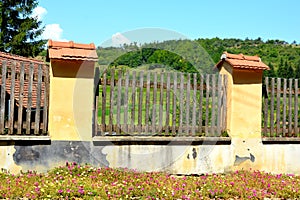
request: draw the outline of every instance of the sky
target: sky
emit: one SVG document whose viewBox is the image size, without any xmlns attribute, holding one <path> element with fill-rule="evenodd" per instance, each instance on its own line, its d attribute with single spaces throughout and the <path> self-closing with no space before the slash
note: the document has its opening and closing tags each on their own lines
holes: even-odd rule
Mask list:
<svg viewBox="0 0 300 200">
<path fill-rule="evenodd" d="M 169 0 L 154 0 L 148 1 L 144 0 L 129 0 L 125 1 L 117 0 L 86 0 L 82 1 L 76 0 L 40 0 L 38 6 L 34 12 L 44 24 L 45 28 L 43 38 L 63 41 L 67 41 L 71 40 L 78 43 L 93 43 L 97 46 L 105 46 L 109 39 L 113 46 L 133 42 L 136 38 L 140 38 L 140 42 L 150 42 L 146 39 L 158 41 L 168 38 L 176 37 L 192 39 L 217 37 L 222 38 L 226 38 L 255 39 L 260 37 L 265 41 L 269 39 L 277 39 L 286 41 L 290 43 L 295 41 L 300 44 L 300 0 L 253 0 L 249 1 L 231 0 L 187 0 L 183 1 Z M 162 33 L 168 36 L 168 37 L 162 37 Z"/>
</svg>

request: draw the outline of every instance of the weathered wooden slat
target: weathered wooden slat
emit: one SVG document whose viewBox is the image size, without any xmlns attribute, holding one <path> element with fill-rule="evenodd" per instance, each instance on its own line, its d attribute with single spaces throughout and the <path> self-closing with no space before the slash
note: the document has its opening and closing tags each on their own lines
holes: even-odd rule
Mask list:
<svg viewBox="0 0 300 200">
<path fill-rule="evenodd" d="M 6 61 L 2 61 L 2 74 L 1 91 L 1 95 L 0 100 L 1 98 L 1 105 L 0 103 L 1 108 L 0 119 L 0 134 L 5 134 L 5 108 L 6 92 L 6 81 L 7 67 L 7 63 Z"/>
<path fill-rule="evenodd" d="M 199 97 L 199 108 L 198 123 L 198 132 L 200 136 L 202 133 L 202 120 L 203 104 L 203 86 L 204 78 L 202 74 L 200 76 L 200 89 L 199 94 L 200 92 Z"/>
<path fill-rule="evenodd" d="M 131 118 L 130 133 L 133 133 L 134 132 L 135 124 L 135 107 L 136 91 L 136 71 L 133 71 L 132 74 L 132 84 L 131 89 L 132 87 L 132 92 L 131 103 L 132 101 L 131 110 Z"/>
<path fill-rule="evenodd" d="M 26 134 L 30 134 L 31 130 L 31 125 L 30 127 L 31 122 L 32 102 L 32 93 L 33 77 L 34 69 L 34 65 L 35 64 L 31 63 L 29 69 L 29 74 L 28 97 L 26 119 Z"/>
<path fill-rule="evenodd" d="M 180 88 L 179 95 L 180 93 L 179 98 L 180 103 L 179 112 L 179 127 L 178 134 L 181 135 L 182 135 L 183 125 L 183 114 L 184 104 L 183 100 L 184 86 L 184 76 L 181 72 L 180 74 Z"/>
<path fill-rule="evenodd" d="M 138 127 L 140 127 L 139 132 L 139 133 L 142 132 L 142 120 L 143 114 L 142 116 L 143 102 L 143 84 L 144 86 L 143 78 L 144 76 L 143 71 L 140 71 L 140 75 L 139 73 L 140 79 L 139 95 L 138 108 Z"/>
<path fill-rule="evenodd" d="M 266 96 L 264 99 L 264 127 L 263 129 L 264 135 L 267 135 L 268 121 L 268 97 Z M 269 86 L 269 79 L 267 76 L 265 79 L 265 83 L 267 95 L 270 93 L 269 92 L 268 90 Z"/>
<path fill-rule="evenodd" d="M 158 73 L 154 72 L 153 77 L 154 81 L 153 79 L 153 95 L 152 110 L 152 121 L 151 119 L 152 125 L 152 134 L 154 135 L 156 131 L 156 107 L 157 91 L 157 74 Z"/>
<path fill-rule="evenodd" d="M 95 68 L 94 85 L 94 99 L 93 116 L 93 120 L 94 118 L 93 125 L 93 136 L 96 136 L 98 132 L 98 112 L 99 96 L 99 85 L 100 71 L 99 67 L 97 67 Z"/>
<path fill-rule="evenodd" d="M 222 118 L 223 120 L 222 125 L 223 123 L 222 128 L 222 132 L 228 131 L 227 130 L 227 94 L 228 86 L 227 88 L 228 84 L 228 79 L 227 75 L 223 75 L 224 82 L 222 86 L 223 93 L 222 91 L 223 97 L 223 106 L 222 113 L 223 111 Z"/>
<path fill-rule="evenodd" d="M 218 102 L 217 105 L 217 120 L 216 124 L 217 128 L 217 135 L 215 136 L 220 136 L 221 134 L 221 125 L 222 109 L 222 75 L 220 75 L 218 76 L 217 91 L 217 98 Z"/>
<path fill-rule="evenodd" d="M 117 126 L 116 133 L 119 134 L 120 134 L 121 130 L 121 108 L 122 92 L 122 71 L 120 70 L 118 70 L 118 78 L 117 99 L 117 115 L 116 122 Z"/>
<path fill-rule="evenodd" d="M 164 91 L 164 73 L 161 73 L 160 76 L 160 92 L 159 107 L 159 133 L 162 133 L 163 125 L 162 126 L 163 120 L 163 107 L 164 101 L 163 103 Z"/>
<path fill-rule="evenodd" d="M 126 71 L 125 82 L 125 86 L 124 101 L 124 125 L 123 129 L 126 135 L 128 132 L 128 107 L 129 103 L 128 100 L 129 84 L 129 71 Z"/>
<path fill-rule="evenodd" d="M 21 66 L 20 71 L 20 83 L 19 100 L 18 115 L 17 130 L 17 134 L 20 135 L 22 134 L 22 130 L 23 114 L 23 99 L 24 95 L 23 97 L 24 87 L 24 64 L 22 61 L 20 68 Z"/>
<path fill-rule="evenodd" d="M 216 115 L 215 117 L 216 113 L 215 111 L 216 107 L 216 75 L 214 74 L 210 76 L 212 76 L 212 101 L 211 108 L 212 112 L 210 113 L 212 113 L 211 120 L 211 127 L 214 127 L 216 124 L 215 119 L 216 121 Z M 211 136 L 216 136 L 216 134 L 214 130 L 212 128 L 211 130 Z"/>
<path fill-rule="evenodd" d="M 284 138 L 286 135 L 286 116 L 287 96 L 286 97 L 287 91 L 287 79 L 284 79 L 283 90 L 283 134 Z"/>
<path fill-rule="evenodd" d="M 36 135 L 40 134 L 40 121 L 41 103 L 42 85 L 42 79 L 43 73 L 42 66 L 40 63 L 38 66 L 38 81 L 36 90 L 37 94 L 36 99 L 36 106 L 35 121 L 35 125 L 34 134 Z"/>
<path fill-rule="evenodd" d="M 167 75 L 167 84 L 166 99 L 166 117 L 165 130 L 165 134 L 167 134 L 168 136 L 169 132 L 170 116 L 170 72 L 168 72 Z"/>
<path fill-rule="evenodd" d="M 277 92 L 276 90 L 277 95 L 276 98 L 277 96 L 276 103 L 276 136 L 279 136 L 280 134 L 280 117 L 281 119 L 280 112 L 280 105 L 281 101 L 280 103 L 281 95 L 281 78 L 277 78 Z"/>
<path fill-rule="evenodd" d="M 196 120 L 196 116 L 197 100 L 197 75 L 195 72 L 193 75 L 193 98 L 191 99 L 193 99 L 192 103 L 193 101 L 192 114 L 192 122 L 191 135 L 194 136 L 195 136 Z"/>
<path fill-rule="evenodd" d="M 188 126 L 190 122 L 190 90 L 191 82 L 190 84 L 191 80 L 190 73 L 188 73 L 187 76 L 186 92 L 186 100 L 185 105 L 186 103 L 186 110 L 185 108 L 186 112 L 185 121 L 186 129 L 184 130 L 185 134 L 185 135 L 189 135 L 189 126 Z"/>
<path fill-rule="evenodd" d="M 295 136 L 299 136 L 298 121 L 298 79 L 295 79 L 294 90 L 295 91 L 294 96 L 294 130 Z"/>
<path fill-rule="evenodd" d="M 271 99 L 270 114 L 270 130 L 269 137 L 272 136 L 273 138 L 274 134 L 274 107 L 275 91 L 275 78 L 271 78 Z"/>
<path fill-rule="evenodd" d="M 150 120 L 149 116 L 150 116 L 149 112 L 150 108 L 149 110 L 150 104 L 150 89 L 151 79 L 150 81 L 151 76 L 151 72 L 147 72 L 147 79 L 146 86 L 147 84 L 146 91 L 146 102 L 145 117 L 145 122 L 146 128 L 145 132 L 148 133 L 149 133 L 149 128 Z"/>
<path fill-rule="evenodd" d="M 176 112 L 177 108 L 177 73 L 173 73 L 173 100 L 172 104 L 173 106 L 172 110 L 173 108 L 172 117 L 172 135 L 175 136 L 176 134 L 176 124 L 177 116 Z"/>
<path fill-rule="evenodd" d="M 115 78 L 115 70 L 112 70 L 111 72 L 111 76 L 110 93 L 110 100 L 109 117 L 109 134 L 112 134 L 113 130 L 113 125 L 114 109 L 114 90 L 115 86 L 114 82 Z"/>
<path fill-rule="evenodd" d="M 106 102 L 107 86 L 107 76 L 106 71 L 104 74 L 103 72 L 103 77 L 101 82 L 102 86 L 102 107 L 101 124 L 102 126 L 100 127 L 104 128 L 106 124 Z M 104 129 L 101 129 L 101 134 L 103 135 L 105 131 Z"/>
<path fill-rule="evenodd" d="M 11 66 L 11 83 L 10 92 L 11 90 L 10 98 L 8 114 L 9 113 L 8 123 L 9 127 L 8 130 L 8 134 L 14 134 L 14 113 L 15 95 L 15 86 L 16 68 L 16 62 L 14 61 Z"/>
<path fill-rule="evenodd" d="M 44 99 L 43 116 L 43 133 L 44 135 L 48 134 L 48 122 L 49 104 L 49 97 L 50 85 L 49 70 L 48 66 L 44 65 L 44 82 L 45 86 L 44 95 Z"/>
<path fill-rule="evenodd" d="M 211 136 L 211 134 L 209 132 L 209 111 L 210 113 L 209 107 L 210 101 L 209 103 L 210 89 L 209 87 L 210 83 L 210 75 L 207 74 L 206 77 L 206 113 L 205 117 L 206 115 L 205 122 L 205 136 Z"/>
<path fill-rule="evenodd" d="M 288 133 L 290 137 L 292 134 L 292 108 L 293 110 L 292 105 L 292 85 L 293 79 L 289 79 L 289 94 L 288 109 L 289 113 L 287 114 L 289 115 L 288 118 Z"/>
</svg>

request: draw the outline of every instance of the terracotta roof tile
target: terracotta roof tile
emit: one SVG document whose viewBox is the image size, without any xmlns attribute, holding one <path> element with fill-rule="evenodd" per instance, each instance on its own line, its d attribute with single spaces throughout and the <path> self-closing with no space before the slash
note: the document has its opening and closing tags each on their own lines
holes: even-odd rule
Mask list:
<svg viewBox="0 0 300 200">
<path fill-rule="evenodd" d="M 256 56 L 248 56 L 241 54 L 232 54 L 225 52 L 224 52 L 221 57 L 221 61 L 218 62 L 220 63 L 217 63 L 216 67 L 221 67 L 224 61 L 225 62 L 229 63 L 233 68 L 246 69 L 252 69 L 265 70 L 269 70 L 269 67 L 261 61 L 260 57 Z"/>
<path fill-rule="evenodd" d="M 95 46 L 93 43 L 89 44 L 84 44 L 74 43 L 73 41 L 67 42 L 61 42 L 49 40 L 48 43 L 48 58 L 51 59 L 57 59 L 76 60 L 97 61 L 98 59 Z"/>
</svg>

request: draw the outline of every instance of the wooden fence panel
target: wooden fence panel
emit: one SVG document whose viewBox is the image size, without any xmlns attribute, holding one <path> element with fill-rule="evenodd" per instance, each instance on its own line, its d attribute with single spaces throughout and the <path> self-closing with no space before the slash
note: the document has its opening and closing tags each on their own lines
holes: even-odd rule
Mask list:
<svg viewBox="0 0 300 200">
<path fill-rule="evenodd" d="M 299 96 L 298 79 L 292 79 L 272 78 L 265 78 L 265 82 L 267 93 L 268 95 L 268 91 L 271 91 L 270 95 L 265 96 L 263 100 L 263 119 L 262 133 L 264 137 L 299 137 L 299 122 L 298 124 L 299 116 L 299 109 L 298 100 Z M 269 81 L 271 79 L 271 83 L 269 86 Z M 268 117 L 268 112 L 270 114 Z"/>
<path fill-rule="evenodd" d="M 101 123 L 98 135 L 140 135 L 181 136 L 220 136 L 222 132 L 226 130 L 226 121 L 226 88 L 225 84 L 226 80 L 226 76 L 206 75 L 188 74 L 172 72 L 163 73 L 149 72 L 139 71 L 139 73 L 132 71 L 132 73 L 126 72 L 126 75 L 121 75 L 121 72 L 112 70 L 110 73 L 104 73 L 101 83 L 102 96 L 99 100 L 99 106 L 102 110 L 99 121 Z M 109 102 L 106 101 L 106 96 L 109 91 Z M 109 113 L 104 112 L 108 107 Z M 120 118 L 124 115 L 124 121 Z"/>
<path fill-rule="evenodd" d="M 12 136 L 16 135 L 20 136 L 25 135 L 33 135 L 38 136 L 47 134 L 48 123 L 49 87 L 49 70 L 48 66 L 40 64 L 7 60 L 4 60 L 0 65 L 1 69 L 0 84 L 1 84 L 0 103 L 0 134 Z"/>
</svg>

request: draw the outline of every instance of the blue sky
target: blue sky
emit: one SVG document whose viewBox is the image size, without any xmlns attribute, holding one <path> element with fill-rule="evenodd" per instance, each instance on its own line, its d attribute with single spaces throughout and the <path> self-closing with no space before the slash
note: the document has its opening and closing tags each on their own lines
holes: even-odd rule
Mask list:
<svg viewBox="0 0 300 200">
<path fill-rule="evenodd" d="M 132 0 L 122 1 L 86 0 L 82 1 L 72 0 L 40 0 L 37 12 L 46 27 L 44 37 L 56 40 L 70 40 L 81 43 L 94 43 L 98 46 L 115 36 L 123 36 L 124 33 L 143 28 L 157 28 L 169 30 L 180 33 L 190 39 L 219 37 L 220 38 L 238 38 L 245 39 L 246 37 L 253 39 L 260 37 L 264 40 L 271 39 L 278 39 L 290 42 L 295 40 L 300 43 L 300 0 L 275 0 L 271 1 L 267 0 L 253 0 L 249 1 L 231 0 L 224 1 L 218 0 L 213 1 L 209 0 L 188 0 L 182 1 L 160 0 L 142 1 Z"/>
</svg>

